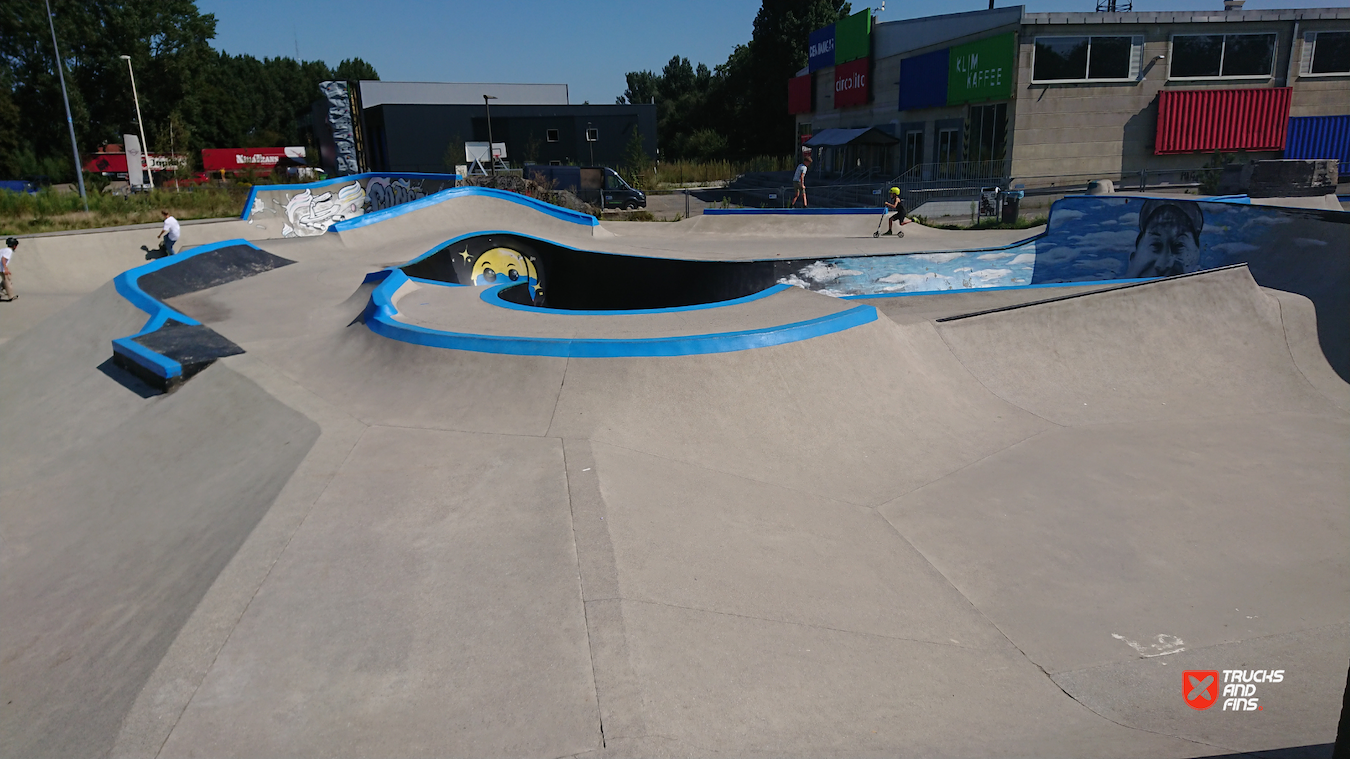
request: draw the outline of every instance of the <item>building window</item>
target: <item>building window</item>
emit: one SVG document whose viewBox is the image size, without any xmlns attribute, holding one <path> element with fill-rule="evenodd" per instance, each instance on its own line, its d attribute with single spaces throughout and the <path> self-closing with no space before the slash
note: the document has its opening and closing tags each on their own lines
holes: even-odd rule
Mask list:
<svg viewBox="0 0 1350 759">
<path fill-rule="evenodd" d="M 1170 79 L 1251 77 L 1271 77 L 1275 55 L 1276 34 L 1248 34 L 1244 35 L 1177 35 L 1172 38 L 1172 47 Z"/>
<path fill-rule="evenodd" d="M 1079 82 L 1097 80 L 1127 81 L 1137 78 L 1138 60 L 1138 48 L 1142 47 L 1142 37 L 1117 36 L 1083 37 L 1036 37 L 1033 72 L 1033 82 Z"/>
<path fill-rule="evenodd" d="M 938 136 L 938 142 L 937 163 L 943 166 L 954 164 L 959 161 L 959 132 L 956 128 L 940 129 Z"/>
<path fill-rule="evenodd" d="M 970 107 L 968 153 L 970 161 L 1004 161 L 1006 152 L 1007 103 Z"/>
<path fill-rule="evenodd" d="M 924 156 L 923 147 L 923 131 L 915 130 L 906 133 L 905 142 L 905 169 L 911 169 L 922 164 Z"/>
<path fill-rule="evenodd" d="M 1324 31 L 1305 33 L 1304 53 L 1300 73 L 1305 76 L 1350 74 L 1350 31 Z"/>
<path fill-rule="evenodd" d="M 591 127 L 586 129 L 585 136 L 586 134 L 586 141 L 591 142 L 598 142 L 598 129 Z"/>
<path fill-rule="evenodd" d="M 560 141 L 559 130 L 557 129 L 546 129 L 546 140 L 550 143 L 555 143 Z"/>
</svg>

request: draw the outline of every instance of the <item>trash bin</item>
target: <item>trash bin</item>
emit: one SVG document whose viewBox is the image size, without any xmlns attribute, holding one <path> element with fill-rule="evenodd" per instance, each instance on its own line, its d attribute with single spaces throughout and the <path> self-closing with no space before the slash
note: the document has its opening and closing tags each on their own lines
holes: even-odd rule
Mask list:
<svg viewBox="0 0 1350 759">
<path fill-rule="evenodd" d="M 1024 195 L 1024 191 L 1005 191 L 1002 207 L 1002 222 L 1006 224 L 1014 224 L 1019 216 L 1020 206 L 1020 201 Z"/>
</svg>

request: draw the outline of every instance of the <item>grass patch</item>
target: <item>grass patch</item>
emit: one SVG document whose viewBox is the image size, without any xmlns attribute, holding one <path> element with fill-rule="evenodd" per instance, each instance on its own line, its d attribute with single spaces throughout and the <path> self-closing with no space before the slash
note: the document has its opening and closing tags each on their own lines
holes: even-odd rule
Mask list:
<svg viewBox="0 0 1350 759">
<path fill-rule="evenodd" d="M 235 186 L 222 188 L 212 187 L 186 188 L 180 192 L 156 189 L 150 192 L 127 195 L 92 193 L 88 195 L 89 212 L 84 211 L 83 203 L 77 193 L 64 193 L 45 188 L 34 195 L 0 190 L 0 236 L 31 234 L 129 225 L 161 221 L 160 210 L 167 210 L 179 220 L 238 217 L 249 192 L 249 187 Z"/>
</svg>

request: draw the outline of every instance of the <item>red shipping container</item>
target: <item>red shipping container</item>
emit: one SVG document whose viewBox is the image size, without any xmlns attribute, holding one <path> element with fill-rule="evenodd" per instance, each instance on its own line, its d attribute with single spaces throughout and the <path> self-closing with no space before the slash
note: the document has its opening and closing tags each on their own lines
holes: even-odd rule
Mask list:
<svg viewBox="0 0 1350 759">
<path fill-rule="evenodd" d="M 836 108 L 854 106 L 865 105 L 869 102 L 870 69 L 870 58 L 863 58 L 844 64 L 840 64 L 835 67 L 835 89 L 834 104 Z"/>
<path fill-rule="evenodd" d="M 1285 147 L 1292 88 L 1275 88 L 1204 90 L 1164 90 L 1159 93 L 1159 105 L 1155 151 L 1157 155 L 1222 151 L 1282 151 Z"/>
<path fill-rule="evenodd" d="M 788 82 L 788 114 L 799 114 L 812 112 L 812 90 L 813 78 L 810 73 L 802 76 L 791 78 Z"/>
</svg>

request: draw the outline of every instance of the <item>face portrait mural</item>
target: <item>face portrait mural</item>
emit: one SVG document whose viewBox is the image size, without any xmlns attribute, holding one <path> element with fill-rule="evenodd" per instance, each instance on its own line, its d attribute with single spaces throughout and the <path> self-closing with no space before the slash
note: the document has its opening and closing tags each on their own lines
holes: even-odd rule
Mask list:
<svg viewBox="0 0 1350 759">
<path fill-rule="evenodd" d="M 1151 199 L 1145 202 L 1140 212 L 1140 230 L 1128 262 L 1126 278 L 1136 278 L 1173 276 L 1198 270 L 1200 258 L 1199 238 L 1205 222 L 1198 203 Z"/>
</svg>

